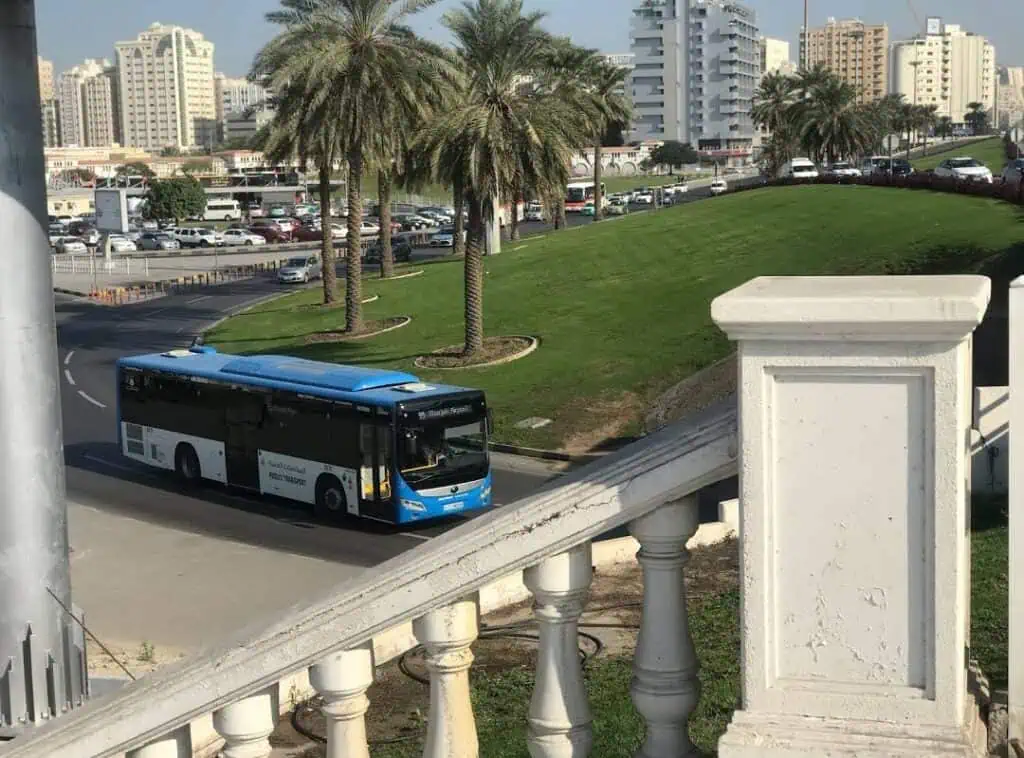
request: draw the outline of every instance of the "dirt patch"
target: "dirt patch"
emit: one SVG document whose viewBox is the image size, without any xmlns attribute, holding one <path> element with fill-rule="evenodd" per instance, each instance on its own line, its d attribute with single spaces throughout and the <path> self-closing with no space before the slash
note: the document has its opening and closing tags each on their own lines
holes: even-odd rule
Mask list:
<svg viewBox="0 0 1024 758">
<path fill-rule="evenodd" d="M 451 345 L 416 359 L 416 366 L 423 368 L 444 369 L 467 368 L 492 364 L 508 359 L 513 359 L 533 347 L 535 342 L 532 338 L 520 336 L 498 336 L 485 339 L 482 350 L 471 356 L 463 355 L 463 345 Z"/>
<path fill-rule="evenodd" d="M 345 342 L 369 338 L 404 326 L 411 322 L 411 317 L 401 316 L 365 322 L 361 331 L 350 333 L 343 330 L 315 332 L 306 336 L 305 344 Z"/>
<path fill-rule="evenodd" d="M 105 650 L 91 638 L 86 636 L 86 649 L 90 677 L 129 679 L 125 669 L 134 677 L 138 678 L 170 663 L 176 662 L 187 655 L 186 651 L 159 646 L 146 642 L 132 643 L 104 641 Z"/>
<path fill-rule="evenodd" d="M 578 420 L 573 424 L 582 427 L 582 431 L 575 432 L 568 437 L 562 447 L 563 451 L 571 455 L 575 455 L 595 451 L 613 440 L 622 437 L 624 431 L 634 424 L 643 410 L 643 404 L 641 398 L 633 392 L 625 391 L 615 398 L 600 400 L 585 407 L 572 414 Z"/>
<path fill-rule="evenodd" d="M 580 649 L 586 656 L 599 658 L 631 654 L 635 647 L 642 602 L 642 573 L 637 563 L 595 572 L 590 597 L 580 623 Z M 371 746 L 418 740 L 423 734 L 429 709 L 429 686 L 418 680 L 428 678 L 421 651 L 416 650 L 377 669 L 375 682 L 367 693 L 371 703 L 367 719 L 368 736 Z M 475 656 L 471 678 L 514 669 L 534 670 L 537 662 L 536 630 L 530 602 L 526 602 L 485 616 L 482 621 L 480 637 L 472 648 Z M 738 587 L 739 567 L 737 541 L 730 539 L 714 545 L 695 549 L 686 570 L 687 597 L 690 604 Z M 303 747 L 311 757 L 325 754 L 309 748 L 309 734 L 322 737 L 325 733 L 325 721 L 319 709 L 321 700 L 315 698 L 295 709 L 295 720 L 301 731 L 296 731 L 291 722 L 291 715 L 283 717 L 273 738 L 275 745 Z"/>
</svg>

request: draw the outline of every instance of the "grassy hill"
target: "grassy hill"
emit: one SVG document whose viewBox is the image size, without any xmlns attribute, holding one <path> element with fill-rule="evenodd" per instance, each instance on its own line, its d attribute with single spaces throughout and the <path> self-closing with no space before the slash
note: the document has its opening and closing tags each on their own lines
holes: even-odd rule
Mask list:
<svg viewBox="0 0 1024 758">
<path fill-rule="evenodd" d="M 365 279 L 364 290 L 381 298 L 366 307 L 367 319 L 409 314 L 411 325 L 375 338 L 342 344 L 305 344 L 305 334 L 343 325 L 343 311 L 316 308 L 320 293 L 316 289 L 280 299 L 225 322 L 207 337 L 222 350 L 285 353 L 331 361 L 408 369 L 430 380 L 485 388 L 495 411 L 498 440 L 579 450 L 609 438 L 639 432 L 644 413 L 666 389 L 731 353 L 731 345 L 710 320 L 709 303 L 714 297 L 758 275 L 866 274 L 976 271 L 1024 245 L 1024 231 L 1019 208 L 993 200 L 927 192 L 851 186 L 806 186 L 758 190 L 628 217 L 506 245 L 504 254 L 485 260 L 485 328 L 487 334 L 527 334 L 541 337 L 542 347 L 528 358 L 499 367 L 430 373 L 412 367 L 416 355 L 462 341 L 462 261 L 426 265 L 424 276 L 391 282 Z M 539 430 L 517 429 L 514 423 L 529 416 L 552 418 L 553 424 Z"/>
<path fill-rule="evenodd" d="M 972 157 L 985 164 L 995 174 L 999 174 L 1007 163 L 1001 137 L 993 137 L 954 150 L 919 158 L 911 161 L 916 170 L 921 171 L 933 169 L 942 161 L 948 158 L 966 156 Z"/>
</svg>

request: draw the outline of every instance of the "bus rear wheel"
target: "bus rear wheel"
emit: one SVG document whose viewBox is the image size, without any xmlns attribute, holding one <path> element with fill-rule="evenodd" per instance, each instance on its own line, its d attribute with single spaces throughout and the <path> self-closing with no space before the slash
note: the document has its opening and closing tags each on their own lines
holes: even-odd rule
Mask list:
<svg viewBox="0 0 1024 758">
<path fill-rule="evenodd" d="M 175 470 L 178 476 L 186 485 L 193 486 L 197 485 L 201 480 L 202 476 L 201 467 L 196 453 L 193 447 L 186 443 L 180 443 L 177 447 L 175 453 Z"/>
<path fill-rule="evenodd" d="M 318 517 L 327 520 L 338 520 L 347 514 L 347 498 L 341 483 L 337 477 L 327 474 L 323 474 L 318 478 L 316 486 L 315 512 Z"/>
</svg>

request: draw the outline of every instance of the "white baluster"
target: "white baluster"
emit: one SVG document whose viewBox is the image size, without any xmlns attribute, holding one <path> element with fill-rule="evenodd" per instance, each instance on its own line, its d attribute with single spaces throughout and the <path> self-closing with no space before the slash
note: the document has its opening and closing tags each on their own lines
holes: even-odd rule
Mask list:
<svg viewBox="0 0 1024 758">
<path fill-rule="evenodd" d="M 631 695 L 637 710 L 646 721 L 646 739 L 636 758 L 679 758 L 693 754 L 694 748 L 688 733 L 688 719 L 698 703 L 700 688 L 697 676 L 698 665 L 688 624 L 683 568 L 689 559 L 686 543 L 698 528 L 699 520 L 696 498 L 688 497 L 665 505 L 630 524 L 630 532 L 642 545 L 637 557 L 643 571 L 644 589 L 641 625 L 635 653 Z"/>
<path fill-rule="evenodd" d="M 591 715 L 583 680 L 578 651 L 577 624 L 584 608 L 592 577 L 591 546 L 588 542 L 567 552 L 552 557 L 524 571 L 524 582 L 535 597 L 534 610 L 539 630 L 539 650 L 535 685 L 528 716 L 529 730 L 527 740 L 530 755 L 534 758 L 585 758 L 589 753 L 592 743 Z"/>
<path fill-rule="evenodd" d="M 276 686 L 239 701 L 214 712 L 213 723 L 215 729 L 225 741 L 225 746 L 222 751 L 223 758 L 268 758 L 272 749 L 268 738 L 274 730 L 277 718 Z"/>
<path fill-rule="evenodd" d="M 374 668 L 373 645 L 371 641 L 358 648 L 334 654 L 309 669 L 310 683 L 324 700 L 322 711 L 325 717 L 327 742 L 325 758 L 369 758 L 369 753 L 364 716 L 370 705 L 365 693 L 374 681 Z"/>
<path fill-rule="evenodd" d="M 189 726 L 184 726 L 167 735 L 147 744 L 143 747 L 127 752 L 126 758 L 192 758 L 191 732 Z"/>
<path fill-rule="evenodd" d="M 430 706 L 423 758 L 478 758 L 478 741 L 470 696 L 468 672 L 474 658 L 469 646 L 476 640 L 478 632 L 478 614 L 476 597 L 432 611 L 413 622 L 413 632 L 426 651 L 426 664 L 430 674 Z"/>
</svg>

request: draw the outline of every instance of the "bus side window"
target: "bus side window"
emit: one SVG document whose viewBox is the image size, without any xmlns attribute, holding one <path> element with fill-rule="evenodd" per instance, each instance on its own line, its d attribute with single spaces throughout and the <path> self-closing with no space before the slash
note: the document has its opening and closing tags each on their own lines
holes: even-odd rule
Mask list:
<svg viewBox="0 0 1024 758">
<path fill-rule="evenodd" d="M 381 500 L 389 500 L 391 496 L 390 472 L 392 463 L 392 439 L 391 428 L 382 426 L 377 429 L 378 451 L 379 483 L 380 489 L 379 496 Z"/>
<path fill-rule="evenodd" d="M 375 444 L 374 439 L 374 425 L 367 423 L 360 423 L 360 442 L 361 464 L 360 478 L 361 484 L 361 497 L 365 500 L 374 500 L 374 480 L 373 475 Z"/>
</svg>

